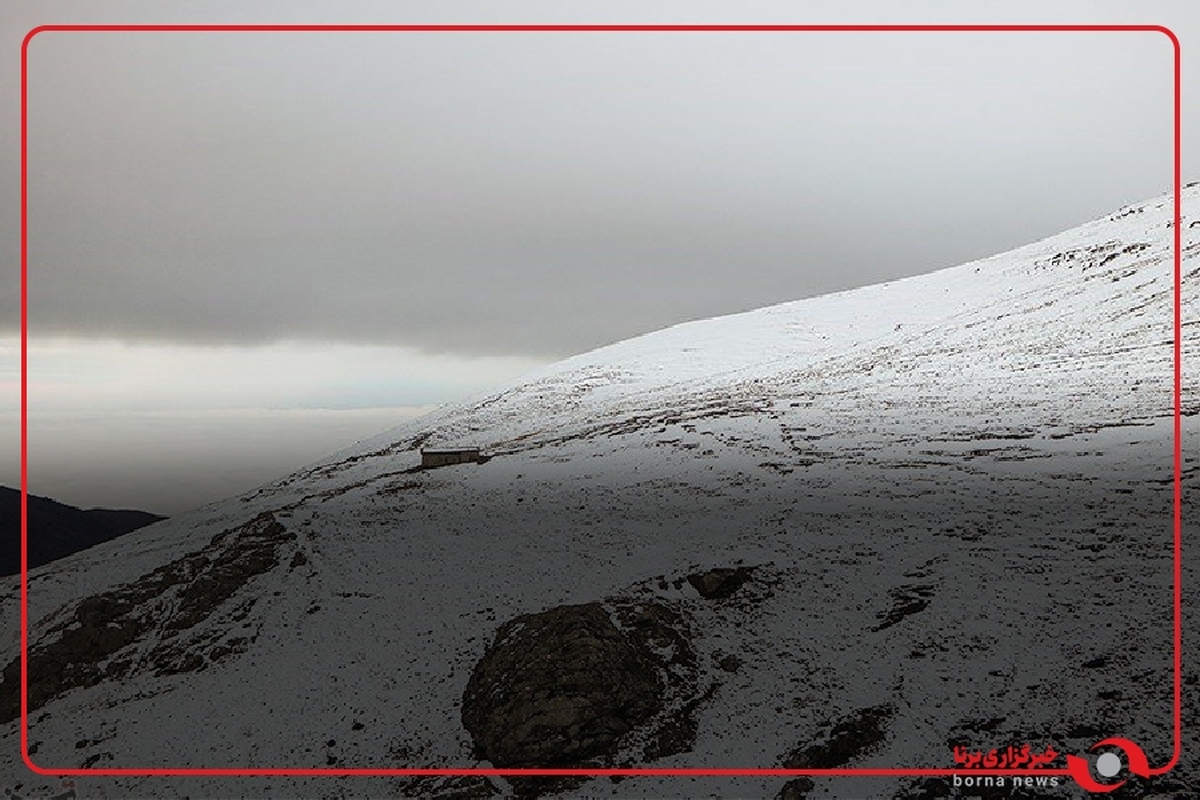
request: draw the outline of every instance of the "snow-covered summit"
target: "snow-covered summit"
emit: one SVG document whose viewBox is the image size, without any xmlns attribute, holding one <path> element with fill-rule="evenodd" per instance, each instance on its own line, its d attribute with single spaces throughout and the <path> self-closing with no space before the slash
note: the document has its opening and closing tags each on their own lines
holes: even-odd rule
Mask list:
<svg viewBox="0 0 1200 800">
<path fill-rule="evenodd" d="M 1025 385 L 1030 370 L 1082 393 L 1085 407 L 1068 409 L 1075 422 L 1094 412 L 1109 415 L 1115 407 L 1090 408 L 1092 402 L 1131 402 L 1144 409 L 1148 396 L 1089 397 L 1089 387 L 1116 374 L 1154 396 L 1158 410 L 1171 408 L 1170 349 L 1161 345 L 1172 337 L 1173 235 L 1169 197 L 1123 208 L 1109 216 L 1006 253 L 923 275 L 721 317 L 685 323 L 571 357 L 522 378 L 513 387 L 441 411 L 376 438 L 348 454 L 367 452 L 413 430 L 432 433 L 431 442 L 465 438 L 495 447 L 508 447 L 503 435 L 536 442 L 540 428 L 560 434 L 566 428 L 692 401 L 703 395 L 736 398 L 751 384 L 760 392 L 785 397 L 845 380 L 905 404 L 921 393 L 955 405 L 984 402 L 1002 384 Z M 1200 202 L 1200 185 L 1184 189 L 1184 306 L 1193 298 L 1200 220 L 1190 208 Z M 1102 359 L 1105 369 L 1091 369 L 1093 359 Z M 1061 407 L 1057 397 L 1048 393 L 1045 400 Z M 1035 415 L 1029 424 L 1046 424 Z"/>
</svg>

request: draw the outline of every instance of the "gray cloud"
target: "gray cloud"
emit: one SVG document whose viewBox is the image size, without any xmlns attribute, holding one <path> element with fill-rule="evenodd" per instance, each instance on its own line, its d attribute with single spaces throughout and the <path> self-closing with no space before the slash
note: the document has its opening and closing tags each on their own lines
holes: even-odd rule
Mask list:
<svg viewBox="0 0 1200 800">
<path fill-rule="evenodd" d="M 1170 188 L 1170 46 L 1158 34 L 55 34 L 38 35 L 30 50 L 31 489 L 68 502 L 174 511 L 237 491 L 400 420 L 405 411 L 362 408 L 452 401 L 532 364 L 674 323 L 922 272 L 1020 245 Z M 0 3 L 0 48 L 7 56 L 0 97 L 0 256 L 9 277 L 0 293 L 0 453 L 0 484 L 18 481 L 19 48 L 24 31 L 44 23 L 1075 23 L 1162 22 L 1178 32 L 1186 55 L 1196 49 L 1200 9 L 1192 0 L 1071 0 L 965 4 L 956 0 L 858 0 L 829 4 L 768 0 L 579 4 L 537 0 L 215 2 L 176 7 L 140 0 Z M 1190 59 L 1184 57 L 1184 170 L 1192 178 L 1200 117 Z"/>
<path fill-rule="evenodd" d="M 35 334 L 99 335 L 177 342 L 255 343 L 296 338 L 419 346 L 435 353 L 563 355 L 669 324 L 927 271 L 1010 248 L 1170 188 L 1170 48 L 1165 37 L 1147 34 L 48 34 L 35 38 L 30 50 L 30 322 Z M 0 303 L 0 327 L 18 326 L 12 295 Z"/>
</svg>

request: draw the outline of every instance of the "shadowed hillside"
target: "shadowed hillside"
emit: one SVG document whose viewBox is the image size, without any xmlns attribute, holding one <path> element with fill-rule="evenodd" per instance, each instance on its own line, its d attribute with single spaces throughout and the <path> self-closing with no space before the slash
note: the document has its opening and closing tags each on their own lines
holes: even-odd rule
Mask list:
<svg viewBox="0 0 1200 800">
<path fill-rule="evenodd" d="M 28 500 L 29 522 L 29 568 L 37 567 L 161 520 L 166 517 L 138 510 L 82 509 L 60 503 L 50 499 L 31 495 Z M 0 542 L 3 548 L 0 552 L 0 576 L 20 573 L 20 490 L 0 486 Z"/>
</svg>

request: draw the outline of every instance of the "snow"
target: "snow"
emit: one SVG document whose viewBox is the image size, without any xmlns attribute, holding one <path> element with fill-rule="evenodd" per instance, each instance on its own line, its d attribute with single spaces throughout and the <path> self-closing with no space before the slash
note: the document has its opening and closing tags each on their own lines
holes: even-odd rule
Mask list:
<svg viewBox="0 0 1200 800">
<path fill-rule="evenodd" d="M 439 409 L 240 497 L 198 509 L 35 571 L 30 576 L 31 641 L 37 642 L 79 599 L 127 582 L 207 544 L 213 536 L 269 510 L 297 539 L 280 566 L 254 579 L 225 605 L 256 599 L 244 620 L 215 612 L 192 633 L 256 636 L 245 652 L 178 676 L 143 674 L 65 693 L 30 715 L 39 765 L 109 767 L 479 767 L 457 713 L 467 677 L 501 623 L 523 613 L 616 597 L 660 598 L 686 609 L 703 665 L 733 652 L 745 665 L 732 675 L 707 666 L 701 678 L 721 685 L 701 710 L 695 748 L 652 766 L 774 767 L 791 748 L 817 737 L 847 711 L 887 703 L 898 708 L 884 745 L 852 766 L 953 767 L 948 737 L 974 720 L 1002 718 L 993 747 L 1055 731 L 1055 747 L 1080 754 L 1102 736 L 1063 734 L 1096 722 L 1139 743 L 1157 765 L 1171 750 L 1172 235 L 1170 199 L 1159 198 L 1004 254 L 921 276 L 677 326 L 576 356 L 526 376 L 504 390 Z M 279 794 L 350 797 L 403 791 L 397 779 L 88 778 L 78 780 L 80 796 Z M 639 778 L 592 781 L 575 791 L 582 796 L 774 796 L 784 779 Z M 757 566 L 757 605 L 708 603 L 673 578 L 739 562 Z M 1195 322 L 1200 191 L 1192 185 L 1184 195 L 1184 332 Z M 421 445 L 477 445 L 493 458 L 485 462 L 415 472 Z M 890 796 L 911 780 L 819 779 L 818 796 Z M 6 745 L 0 775 L 50 791 L 19 764 L 17 722 L 0 726 Z M 880 628 L 897 592 L 916 586 L 932 593 L 925 609 Z M 9 581 L 1 610 L 9 628 L 3 663 L 17 657 L 17 583 Z M 1184 389 L 1185 438 L 1197 429 L 1195 386 Z M 1186 377 L 1196 357 L 1192 336 L 1184 341 Z M 1101 654 L 1104 669 L 1080 667 Z M 289 570 L 293 550 L 308 562 Z"/>
</svg>

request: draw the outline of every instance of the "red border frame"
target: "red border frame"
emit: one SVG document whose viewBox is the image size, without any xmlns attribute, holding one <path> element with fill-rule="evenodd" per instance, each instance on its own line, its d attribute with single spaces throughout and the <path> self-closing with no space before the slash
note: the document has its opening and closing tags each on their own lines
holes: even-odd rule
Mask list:
<svg viewBox="0 0 1200 800">
<path fill-rule="evenodd" d="M 846 776 L 1056 775 L 1070 776 L 1067 769 L 1028 769 L 984 770 L 897 768 L 819 769 L 799 770 L 775 768 L 506 769 L 310 768 L 140 768 L 56 769 L 37 766 L 28 754 L 27 483 L 27 299 L 28 214 L 27 116 L 28 48 L 35 35 L 50 32 L 1150 32 L 1165 34 L 1174 48 L 1174 159 L 1173 163 L 1174 235 L 1174 625 L 1174 744 L 1171 758 L 1164 766 L 1150 769 L 1150 775 L 1163 775 L 1176 767 L 1182 754 L 1181 479 L 1182 470 L 1181 435 L 1181 47 L 1178 37 L 1169 28 L 1157 25 L 45 25 L 32 28 L 23 39 L 21 54 L 21 298 L 21 655 L 21 752 L 25 765 L 36 774 L 59 776 L 216 776 L 239 777 L 270 776 L 593 776 L 755 776 L 759 777 Z"/>
</svg>

